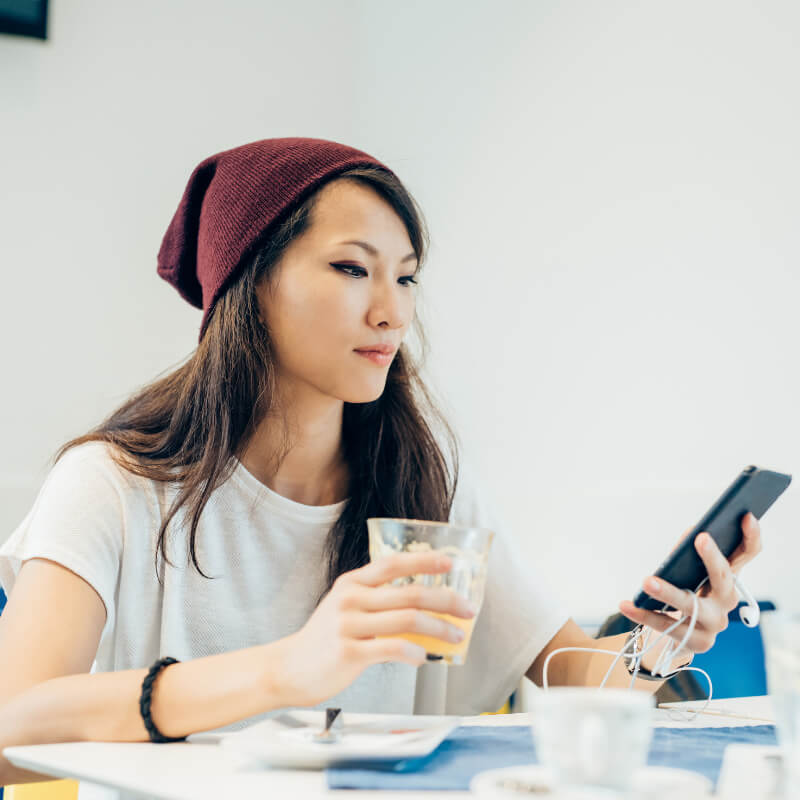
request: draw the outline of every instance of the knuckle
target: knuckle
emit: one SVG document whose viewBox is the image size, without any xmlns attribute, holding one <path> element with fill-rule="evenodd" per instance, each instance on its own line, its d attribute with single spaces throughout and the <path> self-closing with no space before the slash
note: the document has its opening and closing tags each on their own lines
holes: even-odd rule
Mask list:
<svg viewBox="0 0 800 800">
<path fill-rule="evenodd" d="M 389 581 L 392 576 L 392 557 L 385 557 L 376 562 L 375 577 L 376 581 L 385 582 Z"/>
<path fill-rule="evenodd" d="M 343 573 L 338 576 L 334 581 L 330 590 L 340 592 L 350 585 L 350 580 L 347 573 Z"/>
<path fill-rule="evenodd" d="M 413 655 L 415 646 L 403 639 L 396 639 L 395 642 L 394 652 L 397 657 L 407 657 Z"/>
<path fill-rule="evenodd" d="M 706 652 L 711 649 L 714 643 L 715 638 L 712 634 L 704 632 L 699 637 L 697 652 Z"/>
<path fill-rule="evenodd" d="M 691 648 L 695 653 L 700 654 L 706 652 L 708 648 L 706 647 L 702 638 L 699 637 L 695 639 L 691 645 Z"/>
<path fill-rule="evenodd" d="M 717 632 L 723 630 L 725 623 L 723 620 L 727 621 L 727 615 L 723 613 L 720 609 L 715 609 L 713 613 L 709 615 L 708 622 L 705 624 L 709 631 Z"/>
<path fill-rule="evenodd" d="M 408 557 L 409 553 L 397 553 L 387 557 L 385 564 L 388 569 L 399 570 L 403 570 L 407 565 Z"/>
<path fill-rule="evenodd" d="M 424 649 L 407 641 L 401 640 L 397 640 L 398 644 L 394 657 L 396 660 L 405 661 L 419 665 L 425 663 L 426 659 L 426 655 Z"/>
<path fill-rule="evenodd" d="M 663 633 L 675 624 L 676 620 L 661 613 L 658 618 L 658 630 Z"/>
<path fill-rule="evenodd" d="M 437 638 L 447 638 L 451 625 L 442 619 L 433 617 L 429 617 L 428 627 L 430 634 Z"/>
<path fill-rule="evenodd" d="M 425 587 L 420 584 L 411 584 L 408 588 L 407 592 L 408 594 L 409 605 L 417 607 L 422 606 L 426 598 Z"/>
<path fill-rule="evenodd" d="M 384 662 L 389 661 L 396 661 L 403 660 L 403 656 L 405 651 L 404 645 L 404 641 L 400 639 L 385 639 L 377 650 L 377 655 L 380 661 Z"/>
<path fill-rule="evenodd" d="M 350 610 L 358 607 L 359 593 L 356 588 L 350 585 L 345 585 L 339 593 L 339 607 L 344 610 Z"/>
<path fill-rule="evenodd" d="M 437 608 L 448 611 L 452 610 L 457 604 L 460 598 L 452 589 L 444 587 L 436 589 Z"/>
<path fill-rule="evenodd" d="M 338 615 L 334 624 L 335 632 L 336 636 L 341 639 L 348 639 L 351 628 L 351 618 L 347 613 Z"/>
<path fill-rule="evenodd" d="M 352 640 L 345 640 L 341 646 L 341 654 L 344 661 L 349 662 L 354 662 L 358 660 L 359 653 L 357 643 Z"/>
<path fill-rule="evenodd" d="M 448 590 L 447 609 L 450 612 L 459 612 L 468 608 L 468 604 L 467 600 L 453 591 Z"/>
<path fill-rule="evenodd" d="M 400 614 L 399 622 L 405 632 L 406 631 L 415 632 L 419 630 L 422 621 L 420 612 L 413 609 L 405 609 Z"/>
<path fill-rule="evenodd" d="M 458 641 L 461 635 L 461 631 L 455 626 L 441 620 L 439 635 L 438 633 L 439 638 L 448 641 Z"/>
<path fill-rule="evenodd" d="M 679 611 L 682 617 L 683 616 L 691 615 L 694 609 L 694 593 L 688 590 L 684 590 L 681 595 L 673 604 Z"/>
<path fill-rule="evenodd" d="M 404 642 L 402 639 L 392 638 L 386 638 L 382 643 L 379 649 L 384 656 L 392 657 L 396 657 L 402 653 L 404 649 Z"/>
<path fill-rule="evenodd" d="M 380 579 L 386 580 L 395 568 L 395 562 L 396 556 L 388 555 L 390 556 L 382 556 L 373 563 L 375 576 Z"/>
<path fill-rule="evenodd" d="M 657 631 L 662 632 L 671 624 L 671 620 L 668 621 L 664 619 L 663 615 L 653 612 L 647 612 L 652 616 L 648 616 L 645 624 Z"/>
<path fill-rule="evenodd" d="M 711 570 L 712 578 L 712 583 L 716 582 L 719 585 L 724 585 L 730 577 L 730 571 L 727 566 L 727 564 L 718 564 Z"/>
<path fill-rule="evenodd" d="M 421 633 L 425 633 L 430 626 L 431 617 L 422 611 L 416 610 L 412 612 L 413 618 L 413 631 Z"/>
</svg>

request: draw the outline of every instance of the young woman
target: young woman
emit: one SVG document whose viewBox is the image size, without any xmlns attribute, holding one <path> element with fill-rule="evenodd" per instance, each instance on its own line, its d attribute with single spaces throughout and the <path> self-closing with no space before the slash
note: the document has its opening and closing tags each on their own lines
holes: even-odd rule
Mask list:
<svg viewBox="0 0 800 800">
<path fill-rule="evenodd" d="M 315 139 L 276 139 L 257 142 L 214 155 L 195 168 L 159 253 L 159 274 L 204 313 L 198 347 L 185 364 L 141 390 L 94 431 L 64 446 L 29 514 L 0 550 L 0 581 L 10 596 L 0 626 L 0 746 L 79 740 L 157 741 L 230 725 L 282 707 L 332 705 L 351 711 L 411 712 L 417 667 L 426 660 L 423 649 L 391 634 L 422 633 L 457 642 L 461 631 L 425 610 L 470 618 L 474 611 L 446 589 L 387 585 L 392 579 L 416 573 L 448 571 L 450 562 L 434 553 L 405 554 L 369 564 L 365 520 L 371 516 L 419 518 L 498 528 L 474 481 L 459 475 L 454 439 L 431 407 L 404 342 L 415 319 L 415 291 L 427 242 L 423 222 L 411 197 L 395 175 L 373 157 L 340 144 Z M 568 646 L 620 649 L 626 636 L 593 641 L 580 630 L 498 529 L 490 560 L 489 579 L 466 665 L 448 670 L 447 711 L 465 714 L 496 709 L 524 674 L 540 682 L 544 659 L 553 649 Z M 753 557 L 761 545 L 758 524 L 748 517 L 742 546 L 729 565 L 706 535 L 696 541 L 711 578 L 689 646 L 694 652 L 709 649 L 737 600 L 731 572 Z M 550 684 L 596 684 L 610 663 L 607 655 L 569 653 L 552 660 Z M 672 586 L 645 584 L 652 595 L 688 612 L 692 603 Z M 673 619 L 621 604 L 622 612 L 660 631 Z M 0 785 L 38 779 L 0 759 Z M 153 681 L 149 712 L 139 710 L 146 676 Z M 628 685 L 630 675 L 621 661 L 611 684 Z M 167 655 L 181 661 L 167 666 L 158 662 Z"/>
</svg>

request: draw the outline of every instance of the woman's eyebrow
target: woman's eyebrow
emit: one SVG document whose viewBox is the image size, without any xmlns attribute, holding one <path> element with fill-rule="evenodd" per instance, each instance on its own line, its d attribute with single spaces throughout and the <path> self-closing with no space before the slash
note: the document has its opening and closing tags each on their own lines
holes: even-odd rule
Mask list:
<svg viewBox="0 0 800 800">
<path fill-rule="evenodd" d="M 378 256 L 380 251 L 368 242 L 357 240 L 350 240 L 348 241 L 339 242 L 339 244 L 350 244 L 358 246 L 364 249 L 365 251 L 374 256 Z M 417 259 L 416 254 L 412 252 L 406 256 L 401 261 L 401 263 Z"/>
</svg>

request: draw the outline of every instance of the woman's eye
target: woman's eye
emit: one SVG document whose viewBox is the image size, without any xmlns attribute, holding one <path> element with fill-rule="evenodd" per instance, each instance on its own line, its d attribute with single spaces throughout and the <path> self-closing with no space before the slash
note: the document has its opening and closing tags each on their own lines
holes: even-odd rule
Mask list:
<svg viewBox="0 0 800 800">
<path fill-rule="evenodd" d="M 367 276 L 367 271 L 362 267 L 356 265 L 337 263 L 331 263 L 330 265 L 340 272 L 359 278 Z M 403 276 L 398 279 L 398 283 L 404 286 L 416 285 L 418 282 L 413 274 L 409 276 Z"/>
<path fill-rule="evenodd" d="M 354 277 L 364 277 L 367 273 L 363 268 L 355 265 L 331 263 L 331 266 L 340 271 L 353 276 Z"/>
</svg>

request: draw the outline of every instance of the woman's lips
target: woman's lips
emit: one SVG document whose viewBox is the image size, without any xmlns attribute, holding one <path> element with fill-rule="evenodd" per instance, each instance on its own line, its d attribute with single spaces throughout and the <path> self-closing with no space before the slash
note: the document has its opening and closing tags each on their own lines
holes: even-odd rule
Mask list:
<svg viewBox="0 0 800 800">
<path fill-rule="evenodd" d="M 354 352 L 361 356 L 366 358 L 378 365 L 383 366 L 389 365 L 393 360 L 395 353 L 393 352 L 385 353 L 374 350 L 355 350 Z"/>
</svg>

